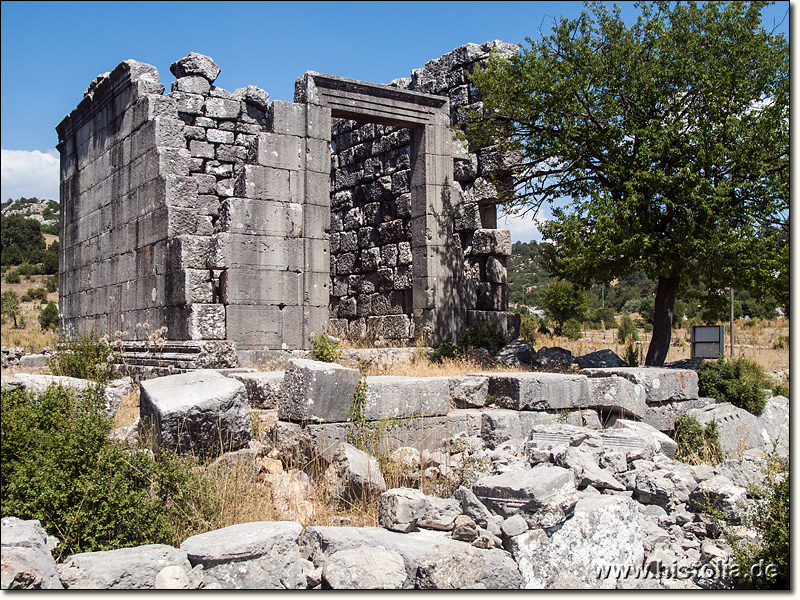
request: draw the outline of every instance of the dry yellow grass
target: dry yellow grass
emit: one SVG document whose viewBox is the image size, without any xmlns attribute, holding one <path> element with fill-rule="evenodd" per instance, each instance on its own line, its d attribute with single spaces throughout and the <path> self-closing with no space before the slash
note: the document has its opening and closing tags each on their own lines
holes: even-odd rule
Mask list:
<svg viewBox="0 0 800 600">
<path fill-rule="evenodd" d="M 746 321 L 740 320 L 735 323 L 734 339 L 735 357 L 743 356 L 756 362 L 768 371 L 789 369 L 789 346 L 786 342 L 784 349 L 775 347 L 781 337 L 789 337 L 789 320 L 785 318 L 777 318 L 766 321 L 753 321 L 753 325 L 745 326 Z M 540 335 L 534 344 L 534 348 L 559 346 L 568 350 L 577 356 L 604 349 L 610 349 L 622 357 L 625 350 L 623 346 L 617 342 L 617 329 L 585 331 L 582 339 L 576 341 L 561 337 Z M 690 358 L 691 352 L 689 343 L 691 336 L 689 329 L 680 328 L 672 332 L 672 339 L 666 362 L 671 362 Z M 645 355 L 652 336 L 639 329 L 639 341 Z M 730 356 L 730 338 L 726 336 L 725 355 Z"/>
</svg>

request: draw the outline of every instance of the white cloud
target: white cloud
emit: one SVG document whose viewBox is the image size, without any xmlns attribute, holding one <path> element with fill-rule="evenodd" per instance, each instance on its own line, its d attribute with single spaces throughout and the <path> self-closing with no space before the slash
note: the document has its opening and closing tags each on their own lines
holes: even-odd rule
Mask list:
<svg viewBox="0 0 800 600">
<path fill-rule="evenodd" d="M 542 207 L 539 212 L 535 217 L 531 213 L 516 215 L 508 215 L 502 214 L 498 216 L 497 228 L 502 229 L 509 229 L 511 233 L 512 243 L 519 241 L 528 243 L 533 240 L 540 242 L 542 241 L 542 236 L 539 230 L 539 225 L 545 222 L 549 216 L 549 212 L 546 207 Z"/>
<path fill-rule="evenodd" d="M 34 197 L 59 200 L 59 180 L 60 162 L 59 153 L 54 149 L 49 149 L 45 153 L 37 150 L 31 151 L 11 150 L 1 149 L 0 154 L 0 198 L 3 202 L 10 198 L 15 199 L 22 197 Z"/>
</svg>

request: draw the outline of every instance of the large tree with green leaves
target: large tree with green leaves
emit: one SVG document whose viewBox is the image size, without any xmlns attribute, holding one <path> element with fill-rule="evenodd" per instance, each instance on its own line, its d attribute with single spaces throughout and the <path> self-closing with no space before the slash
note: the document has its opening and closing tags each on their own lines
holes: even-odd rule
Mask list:
<svg viewBox="0 0 800 600">
<path fill-rule="evenodd" d="M 788 302 L 789 117 L 789 57 L 787 39 L 764 30 L 759 16 L 765 2 L 697 3 L 653 2 L 636 4 L 640 12 L 637 22 L 627 26 L 618 10 L 591 3 L 578 19 L 557 21 L 552 31 L 509 60 L 493 59 L 472 77 L 483 95 L 483 110 L 467 128 L 467 137 L 473 145 L 493 144 L 517 157 L 515 195 L 503 199 L 512 206 L 537 210 L 543 203 L 569 199 L 542 228 L 543 237 L 554 242 L 545 258 L 550 273 L 586 286 L 640 270 L 657 282 L 652 339 L 645 363 L 662 366 L 669 347 L 674 302 L 682 285 L 708 290 L 707 302 L 723 302 L 725 287 L 771 293 Z"/>
</svg>

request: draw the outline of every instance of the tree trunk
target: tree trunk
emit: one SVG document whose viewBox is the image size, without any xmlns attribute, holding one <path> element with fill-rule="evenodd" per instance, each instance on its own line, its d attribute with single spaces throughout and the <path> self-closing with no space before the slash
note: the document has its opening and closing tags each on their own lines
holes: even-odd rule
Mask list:
<svg viewBox="0 0 800 600">
<path fill-rule="evenodd" d="M 645 364 L 649 366 L 663 366 L 668 352 L 671 339 L 671 334 L 674 306 L 680 282 L 680 276 L 673 276 L 669 277 L 659 277 L 656 294 L 652 339 L 649 346 Z"/>
</svg>

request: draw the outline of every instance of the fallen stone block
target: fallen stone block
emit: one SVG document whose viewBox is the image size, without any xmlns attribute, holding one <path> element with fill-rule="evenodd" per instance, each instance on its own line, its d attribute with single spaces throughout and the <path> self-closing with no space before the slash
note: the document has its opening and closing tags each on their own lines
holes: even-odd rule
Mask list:
<svg viewBox="0 0 800 600">
<path fill-rule="evenodd" d="M 474 542 L 479 536 L 478 527 L 475 521 L 469 516 L 465 514 L 459 514 L 455 519 L 453 523 L 453 528 L 450 536 L 455 540 L 467 542 Z"/>
<path fill-rule="evenodd" d="M 591 394 L 588 378 L 583 375 L 572 375 L 552 373 L 498 373 L 489 375 L 489 395 L 495 398 L 498 405 L 506 409 L 535 411 L 556 410 L 586 407 Z"/>
<path fill-rule="evenodd" d="M 774 448 L 780 456 L 789 456 L 789 398 L 778 396 L 767 401 L 766 405 L 758 416 L 761 438 L 766 450 L 770 451 Z"/>
<path fill-rule="evenodd" d="M 703 408 L 688 411 L 688 415 L 694 417 L 702 426 L 716 421 L 719 440 L 723 451 L 735 458 L 739 458 L 746 451 L 752 449 L 761 449 L 763 442 L 759 420 L 756 416 L 743 409 L 736 407 L 730 403 L 720 403 L 707 406 Z"/>
<path fill-rule="evenodd" d="M 563 588 L 562 574 L 569 573 L 575 577 L 574 587 L 597 589 L 613 589 L 617 582 L 615 577 L 602 577 L 603 570 L 629 567 L 633 570 L 641 566 L 644 559 L 644 550 L 636 503 L 625 497 L 604 495 L 581 498 L 575 506 L 573 516 L 549 537 L 542 529 L 532 530 L 510 539 L 510 548 L 524 580 L 526 589 Z"/>
<path fill-rule="evenodd" d="M 467 544 L 444 537 L 442 532 L 423 530 L 405 534 L 387 530 L 381 527 L 347 527 L 309 526 L 305 530 L 301 539 L 300 546 L 302 555 L 310 560 L 317 566 L 324 565 L 328 557 L 337 551 L 356 548 L 381 548 L 396 552 L 403 557 L 406 570 L 406 580 L 403 585 L 404 589 L 414 588 L 418 569 L 423 560 L 429 560 L 429 555 L 451 546 L 471 548 Z M 432 565 L 427 572 L 434 570 Z M 430 579 L 435 581 L 432 573 Z"/>
<path fill-rule="evenodd" d="M 420 490 L 409 488 L 394 488 L 381 493 L 379 501 L 379 522 L 381 526 L 387 529 L 404 533 L 412 531 L 417 526 L 417 521 L 423 512 L 425 496 Z"/>
<path fill-rule="evenodd" d="M 181 546 L 192 566 L 202 565 L 204 570 L 205 589 L 302 589 L 306 587 L 304 568 L 305 561 L 300 555 L 298 543 L 303 527 L 295 521 L 255 522 L 239 524 L 193 536 L 185 540 Z"/>
<path fill-rule="evenodd" d="M 692 400 L 686 400 L 658 405 L 648 405 L 646 410 L 641 420 L 661 431 L 667 433 L 674 431 L 674 424 L 677 418 L 693 409 L 700 409 L 717 403 L 713 398 L 700 398 Z M 613 426 L 613 419 L 607 426 Z"/>
<path fill-rule="evenodd" d="M 482 408 L 485 404 L 488 392 L 488 377 L 484 376 L 469 375 L 461 377 L 449 377 L 450 402 L 452 407 L 459 409 Z"/>
<path fill-rule="evenodd" d="M 617 419 L 614 425 L 615 428 L 627 429 L 633 432 L 639 436 L 650 440 L 657 446 L 658 450 L 670 458 L 674 459 L 677 452 L 678 446 L 674 440 L 654 427 L 646 423 L 627 420 L 625 419 Z"/>
<path fill-rule="evenodd" d="M 387 487 L 378 462 L 374 457 L 347 443 L 342 443 L 335 452 L 331 463 L 325 475 L 335 484 L 337 497 L 346 501 L 352 501 L 371 496 L 379 496 Z"/>
<path fill-rule="evenodd" d="M 202 566 L 198 565 L 192 569 L 187 573 L 182 567 L 174 565 L 166 567 L 159 572 L 155 580 L 154 589 L 160 590 L 175 589 L 199 589 L 205 586 Z"/>
<path fill-rule="evenodd" d="M 455 520 L 461 513 L 461 506 L 459 501 L 453 498 L 442 498 L 426 495 L 424 499 L 422 512 L 417 521 L 417 525 L 423 528 L 444 531 L 449 531 L 453 529 Z"/>
<path fill-rule="evenodd" d="M 521 338 L 517 338 L 504 346 L 495 356 L 495 360 L 505 365 L 518 367 L 532 364 L 536 352 L 530 342 Z"/>
<path fill-rule="evenodd" d="M 549 348 L 542 346 L 536 353 L 532 361 L 532 366 L 543 371 L 554 372 L 564 372 L 569 371 L 574 360 L 572 353 L 568 350 L 558 347 Z"/>
<path fill-rule="evenodd" d="M 355 392 L 362 376 L 358 370 L 344 367 L 335 363 L 327 363 L 303 359 L 290 359 L 284 376 L 283 395 L 278 412 L 279 419 L 300 422 L 310 421 L 320 423 L 345 422 L 352 416 Z"/>
<path fill-rule="evenodd" d="M 493 515 L 489 511 L 486 507 L 475 495 L 470 488 L 459 486 L 453 494 L 453 498 L 459 501 L 461 506 L 461 512 L 465 515 L 469 516 L 481 527 L 487 527 Z"/>
<path fill-rule="evenodd" d="M 250 440 L 252 429 L 244 384 L 228 378 L 212 370 L 198 370 L 192 372 L 142 381 L 140 385 L 140 433 L 154 449 L 164 448 L 179 453 L 205 457 L 246 447 Z"/>
<path fill-rule="evenodd" d="M 696 371 L 685 369 L 677 369 L 657 367 L 618 367 L 616 368 L 592 368 L 582 370 L 588 377 L 608 377 L 614 375 L 625 378 L 635 385 L 641 385 L 644 389 L 648 404 L 658 404 L 673 401 L 698 399 L 698 377 Z"/>
<path fill-rule="evenodd" d="M 167 566 L 176 566 L 188 572 L 192 569 L 185 551 L 167 545 L 155 544 L 114 550 L 76 554 L 69 557 L 57 567 L 63 587 L 73 589 L 154 589 L 157 575 Z"/>
<path fill-rule="evenodd" d="M 499 475 L 482 476 L 472 487 L 473 493 L 492 513 L 506 517 L 519 513 L 524 517 L 530 528 L 550 528 L 564 522 L 568 517 L 577 500 L 574 478 L 570 470 L 555 466 L 540 465 L 531 469 L 510 471 Z"/>
<path fill-rule="evenodd" d="M 607 377 L 597 377 L 589 378 L 591 394 L 586 406 L 606 412 L 613 412 L 625 418 L 631 417 L 641 419 L 647 411 L 646 397 L 644 387 L 635 385 L 625 378 L 614 375 Z"/>
<path fill-rule="evenodd" d="M 705 479 L 709 479 L 715 475 L 722 475 L 730 479 L 733 484 L 746 489 L 750 489 L 754 486 L 762 486 L 767 473 L 768 466 L 767 459 L 762 457 L 758 458 L 748 456 L 744 456 L 741 460 L 731 459 L 726 459 L 714 468 L 711 476 Z"/>
<path fill-rule="evenodd" d="M 407 577 L 403 557 L 397 552 L 381 548 L 372 547 L 347 549 L 335 552 L 329 556 L 325 563 L 322 573 L 323 580 L 329 589 L 402 589 Z"/>
<path fill-rule="evenodd" d="M 2 522 L 2 549 L 0 589 L 64 589 L 58 574 L 56 563 L 50 552 L 58 546 L 58 539 L 48 536 L 38 520 L 22 520 L 15 517 L 3 517 Z"/>
<path fill-rule="evenodd" d="M 48 355 L 40 354 L 28 354 L 21 357 L 19 365 L 21 369 L 39 369 L 46 368 L 47 366 Z"/>
<path fill-rule="evenodd" d="M 56 376 L 40 374 L 16 373 L 12 379 L 15 386 L 21 385 L 29 392 L 37 396 L 42 394 L 46 389 L 52 385 L 60 386 L 73 392 L 80 397 L 87 390 L 96 385 L 95 383 L 89 380 L 63 376 Z"/>
<path fill-rule="evenodd" d="M 283 394 L 283 389 L 284 371 L 273 371 L 271 372 L 241 373 L 233 373 L 228 376 L 241 382 L 245 385 L 249 405 L 251 408 L 266 409 L 273 409 L 278 408 L 280 402 Z"/>
<path fill-rule="evenodd" d="M 363 417 L 368 420 L 375 421 L 385 418 L 402 418 L 447 415 L 449 408 L 450 388 L 448 378 L 440 377 L 371 376 L 366 378 L 366 398 L 363 409 Z"/>
<path fill-rule="evenodd" d="M 485 564 L 483 556 L 479 549 L 475 548 L 470 545 L 453 541 L 449 543 L 436 543 L 421 557 L 418 565 L 415 584 L 418 589 L 468 589 L 477 585 L 480 581 L 483 575 Z"/>
<path fill-rule="evenodd" d="M 689 497 L 689 508 L 695 512 L 709 512 L 716 511 L 722 514 L 723 518 L 731 525 L 739 524 L 746 509 L 747 492 L 745 488 L 736 485 L 728 478 L 722 475 L 717 475 L 698 484 Z"/>
<path fill-rule="evenodd" d="M 612 474 L 605 471 L 598 465 L 598 455 L 575 447 L 568 447 L 554 456 L 554 464 L 561 467 L 571 469 L 575 476 L 576 485 L 578 489 L 584 489 L 590 486 L 598 490 L 607 489 L 621 491 L 625 490 L 625 485 L 614 478 Z"/>
<path fill-rule="evenodd" d="M 595 368 L 625 367 L 625 362 L 615 353 L 611 350 L 605 349 L 574 358 L 574 362 L 582 369 Z"/>
<path fill-rule="evenodd" d="M 459 433 L 463 433 L 469 436 L 479 435 L 481 430 L 482 412 L 470 409 L 451 409 L 448 413 L 447 418 L 450 435 L 455 435 Z"/>
<path fill-rule="evenodd" d="M 499 548 L 491 549 L 479 549 L 484 559 L 484 570 L 479 582 L 487 589 L 507 590 L 510 589 L 519 589 L 523 587 L 524 581 L 520 572 L 517 564 L 509 553 Z"/>
</svg>

